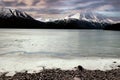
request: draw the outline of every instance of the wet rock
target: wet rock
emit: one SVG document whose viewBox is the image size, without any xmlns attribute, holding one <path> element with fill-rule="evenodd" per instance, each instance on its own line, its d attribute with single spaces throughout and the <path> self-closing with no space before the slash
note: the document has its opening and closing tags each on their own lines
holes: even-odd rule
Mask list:
<svg viewBox="0 0 120 80">
<path fill-rule="evenodd" d="M 120 68 L 120 65 L 116 66 Z"/>
<path fill-rule="evenodd" d="M 80 64 L 78 67 L 78 70 L 83 71 L 84 69 Z"/>
<path fill-rule="evenodd" d="M 113 63 L 117 63 L 115 60 Z"/>
</svg>

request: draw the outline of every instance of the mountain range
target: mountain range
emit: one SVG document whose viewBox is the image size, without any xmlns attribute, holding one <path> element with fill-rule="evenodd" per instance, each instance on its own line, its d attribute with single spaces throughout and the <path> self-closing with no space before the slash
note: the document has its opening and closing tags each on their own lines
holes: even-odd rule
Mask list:
<svg viewBox="0 0 120 80">
<path fill-rule="evenodd" d="M 116 30 L 120 30 L 119 26 L 120 24 L 118 23 L 113 23 L 115 22 L 106 18 L 102 18 L 102 17 L 100 18 L 96 16 L 93 15 L 95 14 L 89 15 L 83 15 L 76 13 L 78 14 L 67 16 L 69 17 L 65 17 L 65 19 L 57 20 L 52 20 L 54 21 L 49 20 L 46 22 L 45 20 L 44 22 L 39 20 L 37 20 L 31 17 L 31 16 L 24 12 L 17 10 L 9 9 L 5 8 L 1 8 L 0 11 L 0 28 L 32 28 L 47 29 L 104 29 L 113 30 L 111 29 Z"/>
</svg>

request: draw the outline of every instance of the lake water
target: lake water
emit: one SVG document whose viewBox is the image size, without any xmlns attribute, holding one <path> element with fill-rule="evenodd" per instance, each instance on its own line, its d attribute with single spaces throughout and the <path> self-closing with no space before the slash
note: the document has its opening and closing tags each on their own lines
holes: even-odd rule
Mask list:
<svg viewBox="0 0 120 80">
<path fill-rule="evenodd" d="M 94 69 L 106 70 L 119 68 L 116 66 L 120 65 L 120 33 L 119 31 L 115 31 L 95 30 L 65 30 L 59 29 L 61 30 L 51 29 L 0 29 L 0 72 L 9 72 L 9 75 L 13 75 L 16 71 L 22 71 L 26 70 L 30 72 L 40 72 L 38 71 L 42 69 L 42 66 L 45 66 L 47 68 L 55 68 L 68 69 L 72 69 L 77 66 L 79 65 L 83 66 L 85 69 L 89 69 L 96 70 Z M 112 63 L 115 62 L 117 63 Z"/>
<path fill-rule="evenodd" d="M 15 54 L 24 55 L 39 55 L 42 57 L 48 57 L 65 58 L 70 58 L 89 57 L 120 57 L 120 32 L 118 31 L 114 31 L 96 30 L 67 30 L 45 29 L 0 29 L 0 54 L 3 55 L 17 55 Z"/>
</svg>

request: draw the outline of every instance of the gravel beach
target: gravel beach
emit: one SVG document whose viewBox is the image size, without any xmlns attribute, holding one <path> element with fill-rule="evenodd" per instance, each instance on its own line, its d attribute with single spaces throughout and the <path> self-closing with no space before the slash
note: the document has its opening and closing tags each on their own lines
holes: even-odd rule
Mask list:
<svg viewBox="0 0 120 80">
<path fill-rule="evenodd" d="M 63 70 L 59 68 L 53 69 L 44 69 L 39 72 L 35 73 L 28 73 L 27 71 L 23 72 L 15 72 L 17 73 L 12 76 L 6 76 L 7 72 L 6 73 L 2 73 L 0 77 L 0 80 L 120 80 L 120 71 L 119 67 L 118 69 L 106 70 L 107 71 L 96 70 L 89 70 L 85 69 L 81 66 L 79 66 L 74 69 L 76 70 Z"/>
</svg>

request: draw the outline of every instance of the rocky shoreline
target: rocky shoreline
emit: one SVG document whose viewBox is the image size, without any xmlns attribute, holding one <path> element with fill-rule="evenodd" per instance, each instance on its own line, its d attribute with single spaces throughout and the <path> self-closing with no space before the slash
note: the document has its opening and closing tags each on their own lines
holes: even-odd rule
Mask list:
<svg viewBox="0 0 120 80">
<path fill-rule="evenodd" d="M 120 68 L 116 69 L 108 70 L 104 71 L 98 70 L 89 70 L 85 69 L 81 66 L 79 66 L 74 69 L 76 70 L 63 70 L 59 68 L 53 69 L 47 69 L 43 68 L 43 70 L 40 70 L 42 71 L 35 73 L 37 72 L 33 73 L 28 73 L 27 71 L 23 72 L 15 72 L 17 73 L 12 76 L 8 76 L 7 75 L 6 76 L 7 72 L 6 73 L 2 73 L 0 77 L 0 80 L 120 80 Z"/>
</svg>

